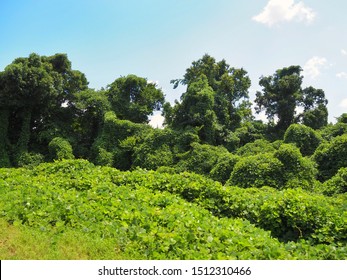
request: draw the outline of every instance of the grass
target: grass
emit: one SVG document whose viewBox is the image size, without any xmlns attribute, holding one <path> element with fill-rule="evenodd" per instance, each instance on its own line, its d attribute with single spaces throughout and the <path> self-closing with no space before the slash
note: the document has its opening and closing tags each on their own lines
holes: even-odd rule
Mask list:
<svg viewBox="0 0 347 280">
<path fill-rule="evenodd" d="M 109 239 L 103 239 L 99 237 L 88 234 L 84 234 L 70 229 L 64 232 L 48 231 L 43 231 L 19 225 L 10 225 L 5 220 L 0 219 L 0 248 L 0 259 L 5 260 L 20 260 L 24 259 L 39 260 L 57 260 L 61 259 L 68 260 L 108 259 L 127 259 L 127 256 L 122 254 L 115 240 Z"/>
</svg>

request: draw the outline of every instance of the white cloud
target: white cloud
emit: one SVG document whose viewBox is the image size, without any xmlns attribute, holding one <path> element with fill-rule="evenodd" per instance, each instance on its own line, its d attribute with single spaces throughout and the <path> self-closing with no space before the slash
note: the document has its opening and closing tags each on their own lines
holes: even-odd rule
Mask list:
<svg viewBox="0 0 347 280">
<path fill-rule="evenodd" d="M 270 27 L 280 22 L 286 22 L 295 21 L 311 23 L 315 18 L 316 14 L 312 9 L 308 7 L 302 2 L 297 3 L 293 0 L 269 0 L 267 4 L 261 13 L 253 17 L 252 19 L 260 23 L 270 26 Z"/>
<path fill-rule="evenodd" d="M 340 102 L 339 106 L 343 108 L 347 108 L 347 98 L 345 99 L 344 99 Z"/>
<path fill-rule="evenodd" d="M 319 76 L 321 72 L 320 73 L 321 68 L 325 66 L 327 63 L 327 59 L 323 57 L 320 57 L 314 56 L 306 62 L 303 68 L 305 77 L 309 77 L 312 79 L 313 79 Z"/>
<path fill-rule="evenodd" d="M 347 79 L 347 73 L 345 72 L 341 72 L 339 73 L 338 73 L 335 75 L 339 78 L 343 78 Z"/>
<path fill-rule="evenodd" d="M 157 81 L 147 80 L 147 84 L 154 84 L 152 85 L 158 86 L 159 85 L 159 81 Z"/>
<path fill-rule="evenodd" d="M 154 128 L 163 128 L 164 117 L 160 115 L 155 115 L 150 118 L 149 126 L 150 125 Z"/>
<path fill-rule="evenodd" d="M 347 56 L 347 51 L 343 49 L 341 49 L 341 53 L 343 56 Z"/>
</svg>

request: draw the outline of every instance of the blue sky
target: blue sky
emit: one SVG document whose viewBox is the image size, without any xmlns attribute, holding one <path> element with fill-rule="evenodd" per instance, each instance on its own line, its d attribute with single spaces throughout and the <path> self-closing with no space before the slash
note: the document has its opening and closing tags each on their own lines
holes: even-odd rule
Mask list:
<svg viewBox="0 0 347 280">
<path fill-rule="evenodd" d="M 322 0 L 242 0 L 117 0 L 0 0 L 0 72 L 16 58 L 26 56 L 33 52 L 43 55 L 52 55 L 56 53 L 67 53 L 74 69 L 79 70 L 86 74 L 92 88 L 98 89 L 112 83 L 116 78 L 130 74 L 135 74 L 157 82 L 166 95 L 166 99 L 171 102 L 179 98 L 184 88 L 173 90 L 169 80 L 182 77 L 191 63 L 207 53 L 219 60 L 224 58 L 232 67 L 243 67 L 248 73 L 252 81 L 250 92 L 251 102 L 259 89 L 258 82 L 261 75 L 272 75 L 277 69 L 293 65 L 300 65 L 304 70 L 304 86 L 311 85 L 324 90 L 329 101 L 329 120 L 332 121 L 347 110 L 347 19 L 345 15 L 347 8 L 347 1 L 343 0 L 328 1 Z"/>
</svg>

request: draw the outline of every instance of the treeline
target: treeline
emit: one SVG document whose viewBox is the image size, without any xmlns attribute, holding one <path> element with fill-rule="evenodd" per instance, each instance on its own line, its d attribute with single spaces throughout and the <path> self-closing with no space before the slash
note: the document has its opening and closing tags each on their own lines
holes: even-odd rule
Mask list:
<svg viewBox="0 0 347 280">
<path fill-rule="evenodd" d="M 58 159 L 84 158 L 96 164 L 115 167 L 121 170 L 129 170 L 138 167 L 174 173 L 189 171 L 205 175 L 223 183 L 244 187 L 260 187 L 264 185 L 281 189 L 296 186 L 329 194 L 347 192 L 347 114 L 340 115 L 336 124 L 328 124 L 327 100 L 323 90 L 310 87 L 302 88 L 301 66 L 292 66 L 277 70 L 273 75 L 260 78 L 259 83 L 262 90 L 256 93 L 255 105 L 257 113 L 264 111 L 268 119 L 267 123 L 254 119 L 248 94 L 251 82 L 245 70 L 232 67 L 223 60 L 219 62 L 207 54 L 191 65 L 181 79 L 172 80 L 173 87 L 183 84 L 186 89 L 174 106 L 167 102 L 161 89 L 144 78 L 131 75 L 119 78 L 102 90 L 89 89 L 85 74 L 71 68 L 71 63 L 65 54 L 46 56 L 32 54 L 27 58 L 17 58 L 0 73 L 0 167 L 31 166 L 47 161 Z M 165 129 L 154 129 L 148 125 L 149 117 L 156 110 L 162 110 L 165 121 Z"/>
</svg>

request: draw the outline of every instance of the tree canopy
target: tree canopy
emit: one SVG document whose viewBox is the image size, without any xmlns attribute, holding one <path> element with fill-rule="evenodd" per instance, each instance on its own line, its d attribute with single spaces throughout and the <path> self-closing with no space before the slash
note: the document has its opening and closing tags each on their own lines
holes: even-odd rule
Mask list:
<svg viewBox="0 0 347 280">
<path fill-rule="evenodd" d="M 148 116 L 152 114 L 154 110 L 160 110 L 164 103 L 164 95 L 161 89 L 158 89 L 155 83 L 150 82 L 146 79 L 132 75 L 116 79 L 113 83 L 108 86 L 108 97 L 113 110 L 119 119 L 126 119 L 138 123 L 146 123 L 149 121 Z"/>
<path fill-rule="evenodd" d="M 248 91 L 251 83 L 246 71 L 243 69 L 234 68 L 227 64 L 225 60 L 217 61 L 207 53 L 200 59 L 193 62 L 186 72 L 182 79 L 171 80 L 175 89 L 180 84 L 187 86 L 187 91 L 181 95 L 181 102 L 176 102 L 173 108 L 167 104 L 164 108 L 164 114 L 166 123 L 171 127 L 183 129 L 187 127 L 198 127 L 202 129 L 202 140 L 212 144 L 220 144 L 224 143 L 229 132 L 239 127 L 242 121 L 251 118 L 251 112 Z"/>
<path fill-rule="evenodd" d="M 310 87 L 303 89 L 302 84 L 303 76 L 301 75 L 302 69 L 300 66 L 291 66 L 277 70 L 273 75 L 260 78 L 259 85 L 262 86 L 262 91 L 257 91 L 255 100 L 256 106 L 256 112 L 259 113 L 264 110 L 270 122 L 274 122 L 276 116 L 278 119 L 275 128 L 283 133 L 292 124 L 300 121 L 305 124 L 316 129 L 321 127 L 327 124 L 327 101 L 323 90 Z M 303 114 L 298 114 L 298 110 L 301 106 L 303 109 Z"/>
</svg>

